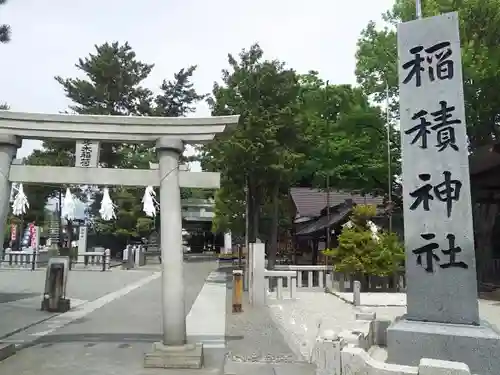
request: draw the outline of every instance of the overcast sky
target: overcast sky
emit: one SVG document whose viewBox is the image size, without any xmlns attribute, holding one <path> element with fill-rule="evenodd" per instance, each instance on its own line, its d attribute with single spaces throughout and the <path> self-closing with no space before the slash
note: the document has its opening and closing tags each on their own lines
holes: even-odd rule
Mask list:
<svg viewBox="0 0 500 375">
<path fill-rule="evenodd" d="M 9 23 L 12 28 L 12 40 L 9 44 L 0 46 L 0 102 L 7 102 L 13 111 L 56 113 L 67 108 L 68 103 L 59 84 L 54 80 L 53 76 L 73 77 L 78 74 L 74 65 L 78 58 L 93 52 L 93 45 L 111 41 L 129 42 L 141 60 L 156 65 L 145 85 L 155 91 L 164 78 L 170 79 L 179 69 L 192 64 L 199 65 L 193 81 L 200 92 L 210 92 L 214 81 L 220 80 L 220 71 L 227 66 L 227 53 L 236 53 L 258 41 L 269 58 L 279 58 L 300 72 L 317 69 L 323 78 L 335 84 L 356 83 L 354 77 L 356 42 L 361 31 L 371 19 L 380 21 L 380 14 L 392 6 L 394 0 L 255 0 L 247 2 L 231 0 L 143 0 L 139 1 L 97 0 L 76 1 L 60 0 L 11 0 L 0 8 L 0 23 Z M 41 144 L 36 141 L 24 141 L 18 156 L 25 156 Z M 209 114 L 207 107 L 202 103 L 195 116 L 205 116 Z"/>
</svg>

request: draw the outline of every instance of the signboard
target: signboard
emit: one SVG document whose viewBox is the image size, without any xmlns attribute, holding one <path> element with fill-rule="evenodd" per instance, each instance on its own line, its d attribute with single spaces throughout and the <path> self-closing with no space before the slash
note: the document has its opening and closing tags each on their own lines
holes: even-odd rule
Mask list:
<svg viewBox="0 0 500 375">
<path fill-rule="evenodd" d="M 408 319 L 414 320 L 461 324 L 478 324 L 477 288 L 468 155 L 468 147 L 464 106 L 462 69 L 458 14 L 454 12 L 434 17 L 398 24 L 398 34 L 399 75 L 404 214 Z"/>
<path fill-rule="evenodd" d="M 79 255 L 78 259 L 78 263 L 84 263 L 85 260 L 83 254 L 87 252 L 87 241 L 88 229 L 86 225 L 80 225 L 79 229 L 78 246 L 78 255 Z"/>
<path fill-rule="evenodd" d="M 95 141 L 87 140 L 86 140 L 76 142 L 75 161 L 75 167 L 97 167 L 99 162 L 100 143 Z"/>
</svg>

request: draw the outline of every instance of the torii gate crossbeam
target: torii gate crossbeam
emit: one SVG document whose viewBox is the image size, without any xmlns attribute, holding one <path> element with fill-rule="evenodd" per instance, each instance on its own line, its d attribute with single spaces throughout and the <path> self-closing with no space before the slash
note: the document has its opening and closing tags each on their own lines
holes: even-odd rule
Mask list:
<svg viewBox="0 0 500 375">
<path fill-rule="evenodd" d="M 219 187 L 219 173 L 187 173 L 179 171 L 179 158 L 185 143 L 203 143 L 211 140 L 229 126 L 237 124 L 239 116 L 229 116 L 198 118 L 179 118 L 45 114 L 23 113 L 0 111 L 0 233 L 3 233 L 8 212 L 12 181 L 30 183 L 67 183 L 100 185 L 159 186 L 160 195 L 162 274 L 162 307 L 163 341 L 154 344 L 152 353 L 146 354 L 144 365 L 148 367 L 173 368 L 199 368 L 202 364 L 203 349 L 201 344 L 187 342 L 184 291 L 180 187 Z M 105 168 L 51 167 L 11 165 L 17 150 L 21 145 L 21 139 L 92 140 L 103 142 L 150 143 L 155 145 L 159 159 L 159 168 L 152 170 L 129 170 Z"/>
</svg>

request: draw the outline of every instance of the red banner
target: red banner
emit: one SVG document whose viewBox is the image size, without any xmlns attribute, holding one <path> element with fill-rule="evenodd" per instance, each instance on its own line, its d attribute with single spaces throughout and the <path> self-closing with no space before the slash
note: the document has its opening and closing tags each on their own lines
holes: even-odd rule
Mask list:
<svg viewBox="0 0 500 375">
<path fill-rule="evenodd" d="M 29 228 L 30 232 L 30 236 L 31 240 L 30 247 L 34 249 L 36 246 L 36 228 L 34 224 L 35 223 L 30 223 Z"/>
<path fill-rule="evenodd" d="M 11 224 L 11 241 L 16 241 L 17 235 L 17 225 L 15 224 Z"/>
</svg>

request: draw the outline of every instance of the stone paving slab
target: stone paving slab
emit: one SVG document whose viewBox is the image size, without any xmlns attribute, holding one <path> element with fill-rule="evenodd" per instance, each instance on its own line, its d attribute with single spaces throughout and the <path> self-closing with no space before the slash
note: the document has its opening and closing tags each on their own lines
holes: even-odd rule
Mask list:
<svg viewBox="0 0 500 375">
<path fill-rule="evenodd" d="M 256 363 L 248 362 L 244 363 L 234 362 L 227 362 L 224 367 L 224 375 L 315 375 L 316 369 L 314 365 L 307 363 Z"/>
<path fill-rule="evenodd" d="M 378 295 L 380 299 L 377 306 L 364 306 L 356 307 L 333 294 L 320 292 L 298 292 L 296 300 L 269 300 L 269 308 L 272 317 L 285 333 L 286 342 L 292 349 L 301 351 L 304 358 L 310 355 L 317 336 L 326 330 L 332 330 L 337 333 L 349 331 L 359 331 L 367 333 L 369 328 L 369 322 L 356 320 L 356 313 L 363 312 L 375 312 L 377 319 L 393 320 L 406 313 L 406 306 L 384 306 L 384 296 Z M 479 299 L 478 304 L 481 318 L 487 320 L 489 324 L 498 329 L 500 328 L 500 302 Z M 378 301 L 372 297 L 372 304 Z M 399 297 L 395 296 L 395 301 Z"/>
<path fill-rule="evenodd" d="M 204 350 L 205 369 L 199 370 L 143 369 L 143 361 L 144 353 L 150 351 L 152 347 L 151 343 L 137 342 L 114 343 L 88 341 L 90 342 L 76 342 L 68 343 L 48 342 L 24 349 L 13 356 L 6 359 L 0 363 L 0 374 L 5 375 L 127 375 L 191 375 L 220 374 L 224 358 L 224 349 L 208 349 Z"/>
<path fill-rule="evenodd" d="M 406 293 L 360 293 L 360 306 L 406 306 Z M 353 293 L 341 292 L 332 291 L 331 293 L 342 299 L 347 302 L 353 303 Z"/>
<path fill-rule="evenodd" d="M 0 339 L 52 318 L 58 314 L 40 311 L 40 306 L 45 280 L 45 272 L 41 271 L 7 270 L 0 270 Z M 85 272 L 73 272 L 69 273 L 67 295 L 72 301 L 73 306 L 94 300 L 122 287 L 127 284 L 132 283 L 154 273 L 150 271 L 134 271 L 118 272 L 114 271 L 104 272 Z"/>
<path fill-rule="evenodd" d="M 227 357 L 229 361 L 244 362 L 271 362 L 275 363 L 282 362 L 293 362 L 302 359 L 294 353 L 286 342 L 278 327 L 271 318 L 269 311 L 266 307 L 257 307 L 248 305 L 248 295 L 246 292 L 243 297 L 243 313 L 232 313 L 232 294 L 231 283 L 228 282 L 226 332 L 228 354 Z"/>
</svg>

